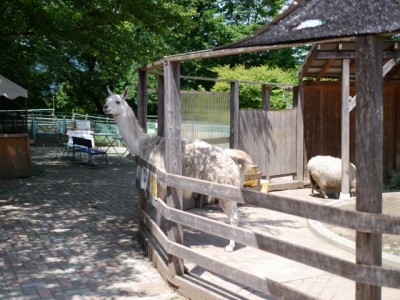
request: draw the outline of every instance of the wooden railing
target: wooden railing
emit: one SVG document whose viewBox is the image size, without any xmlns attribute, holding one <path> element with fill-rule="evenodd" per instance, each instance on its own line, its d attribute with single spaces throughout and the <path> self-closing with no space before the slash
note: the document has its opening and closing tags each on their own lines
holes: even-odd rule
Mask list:
<svg viewBox="0 0 400 300">
<path fill-rule="evenodd" d="M 172 223 L 190 227 L 212 235 L 235 240 L 239 243 L 283 257 L 364 284 L 400 289 L 400 270 L 381 266 L 357 264 L 314 250 L 262 234 L 228 225 L 170 207 L 160 199 L 144 198 L 144 192 L 140 198 L 140 225 L 141 231 L 149 230 L 167 253 L 181 260 L 186 260 L 229 279 L 266 294 L 277 296 L 285 295 L 285 299 L 301 299 L 310 297 L 300 292 L 274 281 L 259 277 L 239 269 L 232 270 L 232 266 L 205 256 L 168 238 L 146 212 L 148 200 L 164 218 Z M 166 185 L 176 189 L 190 190 L 196 193 L 230 199 L 241 203 L 255 206 L 356 230 L 360 232 L 377 233 L 400 234 L 400 216 L 396 215 L 368 213 L 356 211 L 345 210 L 338 208 L 285 197 L 274 194 L 262 193 L 252 190 L 238 188 L 167 173 L 159 170 L 140 158 L 136 158 L 139 166 L 147 168 L 156 175 L 158 180 Z M 170 274 L 171 278 L 176 275 Z"/>
</svg>

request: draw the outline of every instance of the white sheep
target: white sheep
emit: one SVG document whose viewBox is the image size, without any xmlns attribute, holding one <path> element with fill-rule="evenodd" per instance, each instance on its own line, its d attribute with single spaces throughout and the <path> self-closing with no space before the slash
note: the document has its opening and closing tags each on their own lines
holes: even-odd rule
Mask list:
<svg viewBox="0 0 400 300">
<path fill-rule="evenodd" d="M 314 195 L 314 189 L 319 188 L 321 193 L 324 198 L 328 198 L 327 193 L 326 193 L 328 189 L 335 189 L 335 195 L 338 199 L 341 188 L 342 168 L 342 163 L 341 159 L 330 156 L 323 156 L 319 155 L 314 157 L 309 160 L 307 167 L 309 174 L 310 182 L 312 190 L 312 195 Z M 350 187 L 350 194 L 354 196 L 356 189 L 356 168 L 354 164 L 350 163 L 349 169 Z"/>
</svg>

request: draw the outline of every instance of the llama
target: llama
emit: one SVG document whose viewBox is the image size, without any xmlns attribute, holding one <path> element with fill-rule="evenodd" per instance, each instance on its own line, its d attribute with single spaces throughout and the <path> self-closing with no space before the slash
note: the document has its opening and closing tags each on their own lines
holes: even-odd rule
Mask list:
<svg viewBox="0 0 400 300">
<path fill-rule="evenodd" d="M 115 94 L 107 87 L 109 95 L 103 107 L 104 113 L 112 115 L 118 126 L 121 135 L 130 153 L 138 156 L 144 159 L 161 170 L 165 171 L 165 142 L 164 138 L 157 136 L 151 136 L 144 132 L 135 116 L 133 111 L 125 100 L 128 94 L 128 86 L 121 95 Z M 231 158 L 225 154 L 221 148 L 209 144 L 200 140 L 182 140 L 181 146 L 182 154 L 182 175 L 218 183 L 240 187 L 241 181 L 239 168 Z M 228 218 L 231 225 L 238 226 L 237 202 L 231 200 L 219 198 L 218 201 L 221 208 Z M 165 187 L 158 185 L 157 188 L 158 197 L 165 200 Z M 235 241 L 231 240 L 225 248 L 226 251 L 233 251 L 235 247 Z"/>
</svg>

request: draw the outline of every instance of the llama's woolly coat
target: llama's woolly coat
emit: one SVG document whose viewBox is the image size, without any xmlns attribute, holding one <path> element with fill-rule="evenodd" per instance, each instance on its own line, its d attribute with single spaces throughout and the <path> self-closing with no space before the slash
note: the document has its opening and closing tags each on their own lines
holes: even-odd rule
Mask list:
<svg viewBox="0 0 400 300">
<path fill-rule="evenodd" d="M 310 159 L 307 165 L 312 191 L 312 194 L 314 194 L 314 190 L 318 186 L 324 198 L 328 198 L 327 193 L 326 193 L 328 189 L 334 189 L 337 198 L 341 189 L 342 167 L 342 163 L 341 159 L 330 156 L 323 156 L 319 155 L 314 157 Z M 356 188 L 356 169 L 355 165 L 351 163 L 349 169 L 350 186 L 350 190 L 351 194 L 355 194 Z"/>
<path fill-rule="evenodd" d="M 245 176 L 251 169 L 254 164 L 252 157 L 246 152 L 242 150 L 236 149 L 231 149 L 227 148 L 229 149 L 224 149 L 224 153 L 228 155 L 231 159 L 233 159 L 235 163 L 239 166 L 240 170 L 242 183 L 244 182 L 244 178 Z"/>
<path fill-rule="evenodd" d="M 196 178 L 212 182 L 240 187 L 240 175 L 237 166 L 229 156 L 225 155 L 222 149 L 216 146 L 211 145 L 201 140 L 182 140 L 181 144 L 182 158 L 182 175 L 188 177 Z M 144 159 L 161 170 L 165 171 L 165 157 L 164 153 L 165 145 L 165 140 L 157 136 L 142 139 L 140 156 Z M 225 213 L 229 214 L 233 207 L 231 206 L 236 206 L 236 202 L 224 199 L 218 199 L 221 207 Z M 160 199 L 165 199 L 165 187 L 158 185 L 158 195 Z M 190 192 L 184 191 L 186 199 L 190 194 Z"/>
</svg>

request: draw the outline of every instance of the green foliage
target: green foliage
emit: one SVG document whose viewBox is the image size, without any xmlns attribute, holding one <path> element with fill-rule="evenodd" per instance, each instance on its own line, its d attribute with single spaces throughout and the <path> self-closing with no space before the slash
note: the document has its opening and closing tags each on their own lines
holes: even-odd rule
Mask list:
<svg viewBox="0 0 400 300">
<path fill-rule="evenodd" d="M 271 21 L 272 17 L 276 15 L 278 11 L 285 1 L 286 0 L 226 0 L 218 0 L 216 2 L 218 6 L 220 14 L 224 15 L 227 23 L 236 24 L 240 25 L 241 24 L 263 24 Z"/>
<path fill-rule="evenodd" d="M 104 100 L 107 95 L 106 85 L 116 92 L 121 92 L 127 84 L 130 88 L 129 94 L 133 107 L 136 97 L 137 69 L 168 55 L 212 48 L 235 41 L 248 35 L 269 21 L 276 15 L 284 0 L 126 0 L 63 0 L 48 1 L 42 0 L 1 0 L 0 5 L 0 58 L 0 73 L 27 89 L 29 94 L 28 108 L 41 108 L 52 107 L 52 97 L 56 98 L 56 110 L 61 111 L 83 111 L 89 113 L 101 113 Z M 291 70 L 298 62 L 297 51 L 290 49 L 281 50 L 189 62 L 182 64 L 181 74 L 205 77 L 215 77 L 214 67 L 225 65 L 233 67 L 239 62 L 248 68 L 265 64 L 272 68 L 278 66 L 285 70 Z M 209 90 L 212 86 L 212 82 L 199 82 L 189 81 L 184 83 L 183 87 Z M 157 101 L 155 95 L 149 95 L 149 113 L 156 113 Z M 157 86 L 156 80 L 149 77 L 149 89 Z"/>
<path fill-rule="evenodd" d="M 240 39 L 252 33 L 261 26 L 269 22 L 277 13 L 284 1 L 280 0 L 204 0 L 200 1 L 189 1 L 189 7 L 198 12 L 191 18 L 196 25 L 192 27 L 184 34 L 184 43 L 180 40 L 172 40 L 170 44 L 176 44 L 176 48 L 182 53 L 214 48 L 221 45 L 227 44 Z M 188 75 L 213 78 L 217 75 L 213 70 L 214 67 L 225 65 L 233 67 L 239 63 L 249 67 L 267 64 L 272 67 L 278 66 L 286 70 L 290 70 L 298 64 L 297 51 L 292 49 L 279 49 L 281 50 L 269 51 L 208 59 L 197 61 L 191 61 L 183 63 L 181 73 Z M 187 81 L 183 83 L 183 88 L 204 89 L 209 90 L 213 86 L 212 82 Z"/>
<path fill-rule="evenodd" d="M 273 67 L 263 66 L 247 68 L 242 65 L 238 65 L 232 69 L 228 66 L 217 67 L 213 69 L 218 75 L 218 79 L 226 79 L 253 82 L 283 83 L 288 84 L 297 84 L 296 70 L 284 71 L 277 67 Z M 239 83 L 239 90 L 240 108 L 262 108 L 261 88 L 261 84 L 257 84 Z M 279 109 L 286 108 L 288 102 L 291 103 L 292 93 L 291 89 L 285 89 L 281 87 L 271 87 L 271 109 Z M 230 85 L 228 82 L 218 81 L 212 89 L 213 91 L 230 92 Z"/>
<path fill-rule="evenodd" d="M 151 1 L 131 0 L 97 0 L 89 1 L 71 0 L 67 1 L 23 0 L 5 0 L 0 2 L 0 45 L 0 67 L 1 73 L 29 90 L 29 107 L 43 107 L 49 104 L 55 89 L 57 97 L 56 104 L 58 109 L 68 110 L 72 108 L 80 108 L 89 112 L 101 112 L 106 93 L 106 86 L 115 87 L 128 84 L 131 76 L 131 68 L 145 65 L 159 58 L 163 54 L 176 52 L 165 43 L 165 36 L 178 39 L 190 26 L 190 17 L 194 12 L 172 1 L 155 0 Z"/>
</svg>

